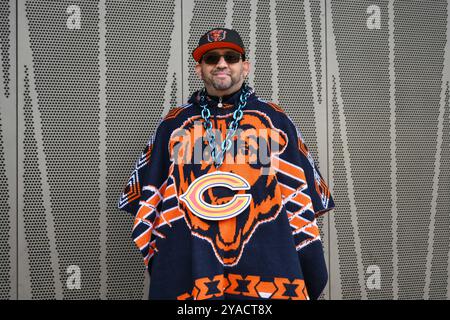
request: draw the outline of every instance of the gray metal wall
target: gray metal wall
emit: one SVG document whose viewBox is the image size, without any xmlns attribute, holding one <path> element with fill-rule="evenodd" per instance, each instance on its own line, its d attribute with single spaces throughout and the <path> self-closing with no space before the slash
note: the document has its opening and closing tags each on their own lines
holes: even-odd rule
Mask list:
<svg viewBox="0 0 450 320">
<path fill-rule="evenodd" d="M 248 80 L 261 97 L 279 103 L 301 130 L 331 188 L 337 208 L 319 220 L 331 278 L 322 299 L 448 299 L 450 294 L 449 269 L 450 215 L 450 69 L 450 6 L 448 1 L 241 0 L 101 1 L 2 0 L 0 11 L 1 66 L 0 91 L 0 299 L 140 299 L 146 297 L 148 284 L 140 254 L 130 239 L 132 217 L 116 209 L 118 197 L 132 170 L 135 161 L 161 118 L 171 106 L 184 102 L 192 91 L 202 86 L 193 71 L 194 62 L 190 54 L 202 33 L 215 26 L 235 28 L 242 34 L 253 69 Z"/>
</svg>

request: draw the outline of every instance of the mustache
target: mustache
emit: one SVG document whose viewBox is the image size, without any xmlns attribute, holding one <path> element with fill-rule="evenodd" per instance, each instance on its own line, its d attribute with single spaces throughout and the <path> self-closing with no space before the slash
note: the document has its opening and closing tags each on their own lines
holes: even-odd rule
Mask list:
<svg viewBox="0 0 450 320">
<path fill-rule="evenodd" d="M 220 74 L 218 73 L 223 73 L 229 75 L 231 74 L 231 72 L 223 70 L 216 70 L 212 72 L 213 75 Z"/>
</svg>

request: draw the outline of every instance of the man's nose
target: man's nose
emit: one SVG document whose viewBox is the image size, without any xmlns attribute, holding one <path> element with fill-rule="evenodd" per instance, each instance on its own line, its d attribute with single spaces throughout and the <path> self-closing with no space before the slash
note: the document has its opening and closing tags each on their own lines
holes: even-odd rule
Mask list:
<svg viewBox="0 0 450 320">
<path fill-rule="evenodd" d="M 225 60 L 224 56 L 220 56 L 220 57 L 219 61 L 218 61 L 216 66 L 221 68 L 226 67 L 227 67 L 227 64 Z"/>
</svg>

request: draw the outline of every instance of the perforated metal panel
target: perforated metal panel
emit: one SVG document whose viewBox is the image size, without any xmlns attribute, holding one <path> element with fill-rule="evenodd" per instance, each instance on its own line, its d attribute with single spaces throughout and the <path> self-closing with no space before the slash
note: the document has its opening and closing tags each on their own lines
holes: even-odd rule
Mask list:
<svg viewBox="0 0 450 320">
<path fill-rule="evenodd" d="M 449 201 L 448 196 L 450 193 L 450 89 L 449 80 L 445 84 L 445 103 L 443 119 L 441 159 L 438 187 L 438 196 L 436 200 L 436 217 L 434 233 L 433 254 L 430 270 L 430 288 L 429 299 L 448 299 L 449 295 L 449 250 L 450 228 Z"/>
<path fill-rule="evenodd" d="M 63 299 L 100 298 L 100 265 L 99 182 L 99 116 L 98 11 L 98 3 L 82 0 L 77 4 L 82 7 L 82 26 L 78 29 L 69 29 L 66 24 L 69 16 L 66 12 L 72 1 L 28 1 L 25 8 L 28 20 L 33 61 L 35 86 L 41 123 L 36 123 L 36 129 L 41 131 L 46 170 L 45 183 L 48 183 L 51 211 L 54 227 L 50 234 L 50 241 L 55 241 L 58 263 L 56 281 L 62 283 Z M 83 281 L 79 290 L 73 290 L 66 286 L 72 265 L 80 269 Z M 33 215 L 34 211 L 24 211 L 26 230 L 32 229 L 34 225 L 27 225 L 27 215 Z M 30 179 L 25 181 L 23 188 L 30 188 L 32 184 L 41 182 Z M 25 207 L 34 205 L 32 199 L 25 198 Z M 30 234 L 29 245 L 34 246 L 37 240 Z M 39 281 L 31 273 L 31 283 L 37 285 Z M 30 270 L 37 268 L 30 259 Z"/>
<path fill-rule="evenodd" d="M 117 200 L 131 173 L 135 162 L 159 123 L 165 103 L 177 102 L 176 94 L 178 89 L 176 83 L 177 79 L 170 77 L 171 85 L 171 101 L 164 101 L 166 79 L 171 48 L 170 44 L 174 23 L 175 1 L 106 1 L 106 56 L 107 76 L 106 80 L 107 112 L 107 172 L 108 232 L 107 249 L 108 285 L 108 297 L 113 299 L 126 298 L 138 299 L 144 296 L 144 267 L 141 256 L 130 237 L 132 222 L 131 216 L 117 210 Z"/>
<path fill-rule="evenodd" d="M 7 205 L 9 201 L 8 185 L 8 181 L 6 177 L 5 160 L 5 153 L 3 145 L 3 129 L 0 121 L 0 140 L 2 144 L 0 148 L 0 202 L 6 204 L 0 210 L 0 253 L 0 299 L 6 299 L 11 298 L 12 282 L 10 277 L 11 263 L 10 259 L 12 258 L 11 249 L 9 242 L 11 227 L 10 221 L 11 215 L 10 207 Z"/>
<path fill-rule="evenodd" d="M 433 245 L 433 256 L 431 261 L 430 286 L 429 299 L 448 299 L 449 291 L 449 262 L 448 264 L 449 256 L 448 244 L 450 236 L 449 232 L 450 228 L 449 201 L 448 196 L 450 193 L 450 91 L 449 80 L 445 84 L 445 104 L 443 118 L 442 139 L 441 160 L 436 203 L 435 239 Z"/>
<path fill-rule="evenodd" d="M 0 10 L 0 55 L 1 59 L 0 94 L 0 205 L 0 299 L 15 299 L 17 290 L 16 279 L 16 267 L 17 247 L 15 244 L 16 226 L 17 228 L 16 215 L 16 204 L 15 191 L 16 187 L 15 178 L 16 169 L 15 165 L 16 161 L 16 153 L 14 147 L 16 138 L 15 133 L 15 121 L 16 123 L 15 110 L 16 101 L 15 94 L 15 76 L 14 72 L 15 66 L 14 52 L 16 51 L 15 43 L 11 40 L 15 37 L 15 26 L 14 22 L 15 2 L 7 0 L 2 0 Z"/>
<path fill-rule="evenodd" d="M 25 240 L 27 244 L 27 251 L 30 276 L 32 280 L 30 293 L 33 298 L 40 299 L 55 299 L 55 281 L 52 267 L 50 263 L 52 253 L 50 247 L 50 239 L 47 231 L 46 214 L 43 197 L 42 182 L 42 173 L 39 167 L 39 159 L 37 149 L 37 143 L 35 135 L 35 121 L 32 110 L 33 106 L 30 94 L 30 82 L 29 67 L 25 65 L 24 86 L 24 106 L 23 113 L 25 130 L 23 144 L 23 179 L 27 182 L 23 186 L 23 220 L 25 228 Z"/>
<path fill-rule="evenodd" d="M 376 3 L 369 1 L 349 2 L 332 2 L 331 11 L 333 22 L 333 28 L 336 39 L 336 48 L 344 111 L 346 121 L 348 149 L 350 156 L 351 173 L 354 183 L 354 191 L 353 195 L 357 211 L 358 229 L 352 232 L 359 232 L 363 271 L 373 264 L 383 269 L 381 282 L 385 284 L 381 290 L 368 291 L 367 298 L 392 299 L 392 287 L 387 284 L 392 283 L 392 266 L 393 262 L 392 251 L 392 208 L 390 184 L 391 177 L 390 144 L 389 63 L 388 28 L 376 29 L 368 29 L 366 22 L 367 17 L 366 8 Z M 378 3 L 382 12 L 381 19 L 386 25 L 388 19 L 387 2 Z M 346 277 L 357 279 L 358 272 L 345 268 Z M 342 216 L 350 212 L 342 209 L 342 214 L 335 215 L 338 223 Z M 349 287 L 348 297 L 356 297 L 354 288 Z M 346 232 L 342 237 L 349 237 Z"/>
<path fill-rule="evenodd" d="M 319 133 L 324 142 L 326 138 L 326 123 L 325 112 L 319 113 L 320 109 L 325 110 L 326 106 L 323 100 L 320 100 L 321 90 L 321 85 L 326 80 L 320 77 L 323 68 L 322 59 L 324 55 L 324 49 L 321 45 L 325 34 L 324 26 L 320 20 L 321 6 L 320 1 L 309 1 L 300 5 L 297 1 L 278 1 L 275 6 L 277 34 L 276 42 L 277 46 L 278 74 L 278 98 L 280 106 L 284 109 L 301 133 L 321 172 L 326 178 L 327 174 L 326 168 L 321 169 L 318 148 Z M 318 224 L 323 242 L 327 241 L 323 220 L 327 218 L 323 216 L 318 219 Z M 270 66 L 272 62 L 263 60 L 263 64 Z M 313 48 L 312 56 L 308 53 L 309 48 Z M 265 79 L 266 84 L 271 85 L 271 80 Z M 312 69 L 316 75 L 313 81 Z M 308 27 L 311 33 L 308 40 Z M 309 6 L 306 11 L 305 6 Z M 326 153 L 321 155 L 325 157 Z"/>
<path fill-rule="evenodd" d="M 12 63 L 12 59 L 11 50 L 12 44 L 10 40 L 12 35 L 12 23 L 11 17 L 13 17 L 13 13 L 12 9 L 16 9 L 15 8 L 14 4 L 7 0 L 2 0 L 0 8 L 0 34 L 1 44 L 2 44 L 0 49 L 1 53 L 2 77 L 2 83 L 3 93 L 5 98 L 9 98 L 11 93 L 11 88 L 10 86 L 12 69 L 11 71 Z"/>
<path fill-rule="evenodd" d="M 334 210 L 334 227 L 338 236 L 336 242 L 338 258 L 329 262 L 333 269 L 338 269 L 338 272 L 331 272 L 331 278 L 342 285 L 339 291 L 332 293 L 332 297 L 347 299 L 362 299 L 360 288 L 365 285 L 359 281 L 358 276 L 357 255 L 357 251 L 355 247 L 355 239 L 351 214 L 350 197 L 348 188 L 346 168 L 344 162 L 344 155 L 343 144 L 339 115 L 339 109 L 336 93 L 336 79 L 332 76 L 332 84 L 330 87 L 332 99 L 332 119 L 333 123 L 332 138 L 332 146 L 333 150 L 332 157 L 332 165 L 331 175 L 333 178 L 333 191 L 336 207 Z"/>
<path fill-rule="evenodd" d="M 147 293 L 141 256 L 130 238 L 132 217 L 116 209 L 118 197 L 148 139 L 169 107 L 186 101 L 192 92 L 203 86 L 195 73 L 191 53 L 203 33 L 214 27 L 235 28 L 242 36 L 253 68 L 248 80 L 261 98 L 278 102 L 302 133 L 324 176 L 329 180 L 337 208 L 319 220 L 330 272 L 329 286 L 321 298 L 342 299 L 449 299 L 450 185 L 450 54 L 449 1 L 410 1 L 274 0 L 72 1 L 18 0 L 18 30 L 14 30 L 16 1 L 1 1 L 0 16 L 1 62 L 0 119 L 0 273 L 0 299 L 28 298 L 33 299 L 142 299 Z M 74 266 L 81 271 L 81 288 L 71 288 L 69 284 Z M 370 287 L 371 267 L 379 268 L 381 279 L 379 288 Z M 80 27 L 76 28 L 76 7 L 80 10 Z M 380 14 L 380 27 L 376 26 L 376 9 Z M 15 63 L 14 53 L 18 56 L 17 75 Z"/>
<path fill-rule="evenodd" d="M 11 286 L 12 284 L 10 276 L 11 264 L 11 247 L 9 242 L 11 227 L 10 221 L 11 215 L 10 208 L 8 205 L 9 200 L 8 181 L 6 176 L 5 153 L 3 145 L 4 137 L 4 131 L 0 121 L 0 140 L 2 143 L 0 149 L 0 202 L 7 205 L 0 208 L 0 266 L 0 298 L 4 299 L 11 298 Z"/>
<path fill-rule="evenodd" d="M 448 292 L 449 215 L 448 186 L 447 144 L 448 134 L 445 138 L 448 122 L 447 112 L 448 96 L 444 97 L 443 80 L 448 82 L 448 21 L 447 1 L 428 2 L 414 1 L 330 1 L 326 4 L 331 10 L 332 31 L 328 33 L 329 39 L 328 69 L 331 76 L 332 149 L 333 154 L 331 163 L 334 195 L 338 205 L 333 215 L 337 242 L 335 249 L 339 261 L 331 260 L 332 265 L 339 268 L 340 291 L 335 296 L 344 298 L 393 299 L 447 298 Z M 373 267 L 379 268 L 382 284 L 377 288 L 370 285 Z"/>
<path fill-rule="evenodd" d="M 325 72 L 323 65 L 325 55 L 324 44 L 326 35 L 325 24 L 325 19 L 322 18 L 325 16 L 325 1 L 310 1 L 310 10 L 313 38 L 313 44 L 315 68 L 316 74 L 317 98 L 320 105 L 324 102 L 323 90 L 325 86 L 323 77 Z"/>
<path fill-rule="evenodd" d="M 273 76 L 271 60 L 271 52 L 275 49 L 271 46 L 270 5 L 270 0 L 258 0 L 256 14 L 256 33 L 255 41 L 256 43 L 254 69 L 254 86 L 256 91 L 261 98 L 272 101 L 273 80 Z"/>
<path fill-rule="evenodd" d="M 399 1 L 394 1 L 395 19 L 396 114 L 397 136 L 397 157 L 398 167 L 403 169 L 397 174 L 399 216 L 398 220 L 399 290 L 399 299 L 422 298 L 426 285 L 427 264 L 431 264 L 427 255 L 441 246 L 447 249 L 447 258 L 450 238 L 448 230 L 442 233 L 436 231 L 431 239 L 427 228 L 443 223 L 448 225 L 450 201 L 447 194 L 447 208 L 440 207 L 434 216 L 430 215 L 433 204 L 433 194 L 439 190 L 433 190 L 433 181 L 436 168 L 435 160 L 439 153 L 437 141 L 441 88 L 447 29 L 447 1 L 438 1 L 431 6 L 419 1 L 413 1 L 409 4 Z"/>
</svg>

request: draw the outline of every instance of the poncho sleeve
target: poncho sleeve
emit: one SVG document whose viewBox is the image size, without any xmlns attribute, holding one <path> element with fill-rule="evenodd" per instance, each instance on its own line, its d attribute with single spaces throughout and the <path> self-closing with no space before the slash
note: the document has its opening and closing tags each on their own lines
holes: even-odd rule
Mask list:
<svg viewBox="0 0 450 320">
<path fill-rule="evenodd" d="M 151 136 L 141 155 L 137 160 L 134 168 L 129 179 L 120 196 L 118 203 L 118 208 L 131 213 L 134 217 L 134 221 L 132 231 L 132 238 L 142 254 L 144 258 L 145 267 L 147 267 L 155 251 L 154 223 L 160 211 L 162 202 L 162 194 L 161 190 L 166 182 L 170 163 L 168 144 L 169 135 L 164 125 L 164 121 L 158 125 L 155 136 Z"/>
<path fill-rule="evenodd" d="M 300 131 L 296 129 L 297 135 L 297 140 L 298 148 L 300 152 L 300 156 L 306 176 L 309 194 L 311 197 L 315 218 L 320 216 L 334 208 L 334 202 L 328 186 L 326 182 L 323 178 L 312 155 L 304 141 Z"/>
<path fill-rule="evenodd" d="M 298 254 L 309 296 L 312 299 L 317 299 L 325 287 L 328 280 L 328 276 L 320 234 L 316 218 L 334 208 L 334 202 L 328 186 L 319 171 L 311 153 L 308 149 L 300 132 L 286 115 L 284 130 L 288 138 L 288 143 L 286 148 L 279 158 L 277 177 L 282 190 L 284 204 L 291 224 L 294 241 Z"/>
</svg>

